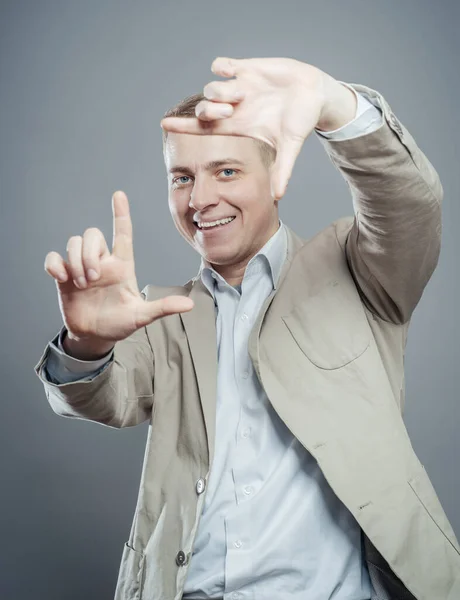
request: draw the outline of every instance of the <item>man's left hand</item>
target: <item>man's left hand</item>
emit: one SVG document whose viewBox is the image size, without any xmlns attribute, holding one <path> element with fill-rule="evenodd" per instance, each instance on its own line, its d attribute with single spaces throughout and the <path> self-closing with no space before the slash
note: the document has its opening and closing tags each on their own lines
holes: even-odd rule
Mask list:
<svg viewBox="0 0 460 600">
<path fill-rule="evenodd" d="M 293 59 L 280 58 L 242 59 L 216 58 L 211 69 L 215 75 L 231 78 L 225 81 L 213 81 L 204 87 L 205 99 L 196 106 L 196 118 L 171 117 L 161 120 L 161 126 L 165 131 L 184 134 L 231 135 L 247 136 L 264 141 L 276 150 L 276 159 L 272 169 L 272 193 L 275 199 L 280 199 L 284 194 L 296 159 L 305 140 L 315 128 L 322 130 L 334 130 L 350 122 L 356 114 L 356 97 L 353 91 L 316 67 Z"/>
</svg>

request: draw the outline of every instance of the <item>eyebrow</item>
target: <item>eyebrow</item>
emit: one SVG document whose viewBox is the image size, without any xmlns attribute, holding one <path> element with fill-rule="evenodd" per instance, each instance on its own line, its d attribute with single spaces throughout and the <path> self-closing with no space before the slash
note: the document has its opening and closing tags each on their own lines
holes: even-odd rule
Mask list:
<svg viewBox="0 0 460 600">
<path fill-rule="evenodd" d="M 243 162 L 239 160 L 234 158 L 229 157 L 220 160 L 210 161 L 203 166 L 206 171 L 211 171 L 228 164 L 234 164 L 244 166 Z M 189 175 L 193 174 L 191 169 L 189 167 L 180 165 L 174 165 L 169 169 L 169 173 L 181 172 Z"/>
</svg>

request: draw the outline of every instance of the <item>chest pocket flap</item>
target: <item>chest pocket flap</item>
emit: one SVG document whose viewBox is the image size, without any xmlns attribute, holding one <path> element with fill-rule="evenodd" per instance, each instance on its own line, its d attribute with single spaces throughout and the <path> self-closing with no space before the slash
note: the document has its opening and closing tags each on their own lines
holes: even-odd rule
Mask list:
<svg viewBox="0 0 460 600">
<path fill-rule="evenodd" d="M 301 350 L 311 362 L 319 368 L 331 370 L 340 368 L 345 366 L 363 354 L 370 344 L 371 332 L 362 304 L 356 289 L 349 285 L 341 285 L 337 280 L 329 283 L 315 295 L 304 300 L 299 299 L 288 314 L 281 317 Z"/>
</svg>

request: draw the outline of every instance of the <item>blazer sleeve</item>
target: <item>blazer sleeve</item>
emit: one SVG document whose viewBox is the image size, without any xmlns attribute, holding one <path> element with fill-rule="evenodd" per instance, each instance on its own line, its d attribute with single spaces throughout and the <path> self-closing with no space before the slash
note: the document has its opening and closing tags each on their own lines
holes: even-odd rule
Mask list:
<svg viewBox="0 0 460 600">
<path fill-rule="evenodd" d="M 338 240 L 344 247 L 349 267 L 363 301 L 372 312 L 387 321 L 401 325 L 409 321 L 438 262 L 441 243 L 441 208 L 443 189 L 437 173 L 406 128 L 401 124 L 382 95 L 366 86 L 351 84 L 355 90 L 366 95 L 372 102 L 382 108 L 383 125 L 371 133 L 350 139 L 337 141 L 320 138 L 331 160 L 346 180 L 353 198 L 354 218 L 351 224 L 349 220 L 338 220 L 336 227 Z"/>
<path fill-rule="evenodd" d="M 151 418 L 154 396 L 154 371 L 155 365 L 152 347 L 145 326 L 124 340 L 116 343 L 113 352 L 113 357 L 103 370 L 94 376 L 63 384 L 53 383 L 46 374 L 46 362 L 51 349 L 49 343 L 34 370 L 43 384 L 47 398 L 54 412 L 62 417 L 77 418 L 92 421 L 114 428 L 135 426 Z M 145 299 L 145 294 L 143 290 L 142 294 Z"/>
</svg>

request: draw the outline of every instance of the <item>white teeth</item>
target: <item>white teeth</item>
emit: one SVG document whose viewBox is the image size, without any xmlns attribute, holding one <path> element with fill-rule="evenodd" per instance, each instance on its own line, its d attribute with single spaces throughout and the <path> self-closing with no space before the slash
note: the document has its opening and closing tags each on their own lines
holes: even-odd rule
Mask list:
<svg viewBox="0 0 460 600">
<path fill-rule="evenodd" d="M 223 219 L 207 223 L 198 223 L 198 227 L 201 228 L 208 228 L 213 227 L 219 225 L 223 225 L 228 223 L 232 221 L 235 217 L 231 217 Z"/>
</svg>

